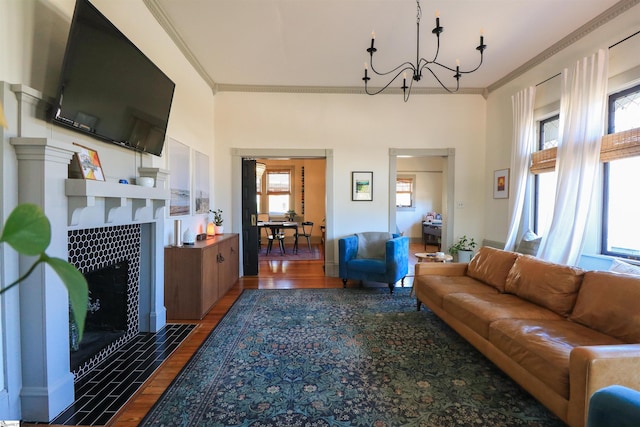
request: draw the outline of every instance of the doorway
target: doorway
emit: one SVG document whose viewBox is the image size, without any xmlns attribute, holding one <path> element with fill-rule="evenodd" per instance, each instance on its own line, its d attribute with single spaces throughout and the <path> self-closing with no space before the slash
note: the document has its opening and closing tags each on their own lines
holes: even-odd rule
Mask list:
<svg viewBox="0 0 640 427">
<path fill-rule="evenodd" d="M 233 228 L 234 232 L 239 232 L 242 228 L 243 223 L 242 208 L 242 196 L 243 192 L 242 181 L 242 160 L 247 158 L 256 159 L 261 159 L 265 161 L 282 161 L 292 163 L 299 160 L 324 159 L 324 211 L 323 215 L 325 228 L 325 242 L 324 251 L 326 272 L 337 271 L 334 259 L 335 250 L 332 243 L 333 231 L 333 151 L 329 149 L 257 149 L 233 149 L 232 154 L 232 190 Z M 244 260 L 247 252 L 244 247 L 247 243 L 243 237 L 240 242 L 241 271 L 239 275 L 244 276 L 243 265 L 247 262 L 255 262 L 257 267 L 258 259 Z M 296 209 L 302 210 L 300 204 L 296 200 Z M 307 199 L 305 209 L 306 213 L 310 207 Z"/>
<path fill-rule="evenodd" d="M 395 231 L 398 218 L 396 203 L 396 182 L 398 175 L 398 158 L 408 157 L 415 158 L 424 158 L 426 162 L 430 158 L 437 158 L 441 159 L 442 165 L 441 191 L 442 197 L 441 205 L 443 222 L 441 240 L 442 248 L 448 248 L 452 243 L 454 218 L 455 182 L 455 149 L 451 148 L 447 149 L 390 149 L 389 160 L 389 229 Z"/>
</svg>

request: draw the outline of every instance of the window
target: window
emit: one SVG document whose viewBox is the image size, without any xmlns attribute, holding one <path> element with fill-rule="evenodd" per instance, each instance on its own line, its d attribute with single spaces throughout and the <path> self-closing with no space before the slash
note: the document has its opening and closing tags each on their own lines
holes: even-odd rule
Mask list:
<svg viewBox="0 0 640 427">
<path fill-rule="evenodd" d="M 602 254 L 640 259 L 640 227 L 636 221 L 640 216 L 640 208 L 634 199 L 637 193 L 637 184 L 640 180 L 640 153 L 638 149 L 640 132 L 628 131 L 640 127 L 640 85 L 614 94 L 609 97 L 609 134 L 621 135 L 627 144 L 618 144 L 621 148 L 607 152 L 607 160 L 604 165 L 603 215 L 602 234 Z M 606 136 L 603 140 L 603 153 L 607 147 L 605 147 Z"/>
<path fill-rule="evenodd" d="M 268 211 L 271 213 L 283 213 L 283 214 L 289 210 L 291 205 L 291 170 L 267 170 L 266 175 L 267 176 L 266 189 L 268 204 Z"/>
<path fill-rule="evenodd" d="M 414 190 L 415 177 L 411 176 L 398 176 L 396 180 L 396 207 L 401 208 L 411 208 L 415 207 L 414 202 Z"/>
<path fill-rule="evenodd" d="M 556 188 L 557 174 L 555 170 L 555 151 L 558 145 L 559 125 L 559 116 L 557 115 L 539 122 L 539 134 L 538 155 L 544 156 L 543 149 L 549 154 L 548 159 L 537 162 L 540 166 L 538 170 L 534 171 L 535 175 L 535 192 L 534 225 L 534 232 L 539 235 L 547 231 L 550 223 L 553 210 Z"/>
</svg>

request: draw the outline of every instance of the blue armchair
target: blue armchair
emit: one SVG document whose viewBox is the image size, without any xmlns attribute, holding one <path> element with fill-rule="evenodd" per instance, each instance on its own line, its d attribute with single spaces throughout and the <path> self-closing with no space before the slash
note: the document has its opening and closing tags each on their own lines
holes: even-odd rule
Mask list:
<svg viewBox="0 0 640 427">
<path fill-rule="evenodd" d="M 640 426 L 640 392 L 629 388 L 618 385 L 611 385 L 603 388 L 597 391 L 591 396 L 589 405 L 588 414 L 587 427 L 635 427 Z"/>
<path fill-rule="evenodd" d="M 356 234 L 339 239 L 339 274 L 345 288 L 349 279 L 364 281 L 363 280 L 387 283 L 392 294 L 396 283 L 400 279 L 404 286 L 404 278 L 408 272 L 408 262 L 409 238 L 395 234 L 378 232 L 365 232 Z"/>
</svg>

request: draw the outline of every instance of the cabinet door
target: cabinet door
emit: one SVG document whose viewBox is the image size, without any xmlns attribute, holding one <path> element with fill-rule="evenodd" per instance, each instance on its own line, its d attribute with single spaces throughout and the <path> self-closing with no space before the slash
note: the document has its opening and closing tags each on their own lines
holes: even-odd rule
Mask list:
<svg viewBox="0 0 640 427">
<path fill-rule="evenodd" d="M 218 250 L 218 245 L 211 245 L 203 250 L 202 265 L 202 296 L 201 315 L 204 316 L 212 307 L 221 295 L 220 295 L 218 275 L 219 275 Z"/>
<path fill-rule="evenodd" d="M 239 274 L 239 240 L 237 235 L 220 242 L 219 251 L 221 256 L 219 266 L 219 271 L 218 275 L 219 279 L 220 293 L 219 297 L 221 297 L 234 285 L 238 278 Z"/>
</svg>

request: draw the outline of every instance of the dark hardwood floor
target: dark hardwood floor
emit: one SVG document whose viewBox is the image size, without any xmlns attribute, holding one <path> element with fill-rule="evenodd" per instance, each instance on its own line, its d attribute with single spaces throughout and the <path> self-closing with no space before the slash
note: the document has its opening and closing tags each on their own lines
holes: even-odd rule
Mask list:
<svg viewBox="0 0 640 427">
<path fill-rule="evenodd" d="M 255 277 L 241 277 L 238 281 L 227 293 L 197 325 L 192 333 L 162 365 L 113 419 L 107 424 L 108 426 L 129 427 L 137 426 L 142 419 L 218 323 L 222 318 L 244 289 L 342 288 L 343 284 L 339 277 L 325 277 L 322 260 L 314 261 L 259 261 L 259 275 Z M 405 280 L 405 286 L 411 286 L 413 282 L 413 275 L 416 259 L 413 253 L 426 251 L 422 244 L 410 244 L 410 259 L 409 276 Z M 437 251 L 435 246 L 427 247 L 427 251 Z M 358 282 L 350 282 L 347 286 L 358 286 Z M 169 319 L 170 324 L 180 322 Z M 387 284 L 380 284 L 381 287 L 387 287 Z"/>
</svg>

